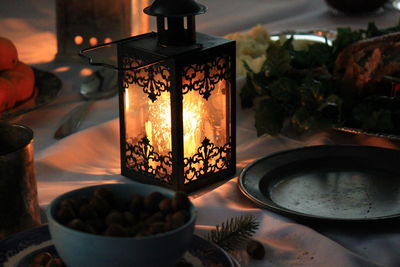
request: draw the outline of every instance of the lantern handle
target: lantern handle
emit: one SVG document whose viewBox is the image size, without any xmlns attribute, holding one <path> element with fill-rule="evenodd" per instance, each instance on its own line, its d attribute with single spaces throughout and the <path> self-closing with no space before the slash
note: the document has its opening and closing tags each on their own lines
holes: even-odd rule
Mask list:
<svg viewBox="0 0 400 267">
<path fill-rule="evenodd" d="M 128 41 L 136 40 L 150 36 L 153 36 L 157 34 L 154 32 L 150 32 L 152 33 L 147 33 L 127 38 L 98 45 L 83 49 L 79 51 L 79 56 L 87 60 L 88 60 L 89 64 L 95 66 L 101 66 L 107 68 L 109 68 L 120 71 L 135 70 L 137 70 L 148 67 L 157 63 L 161 60 L 157 60 L 143 65 L 141 65 L 135 67 L 121 68 L 117 66 L 110 64 L 102 62 L 94 62 L 93 58 L 92 57 L 85 54 L 85 53 L 112 45 Z M 169 59 L 171 57 L 165 57 L 163 60 Z"/>
</svg>

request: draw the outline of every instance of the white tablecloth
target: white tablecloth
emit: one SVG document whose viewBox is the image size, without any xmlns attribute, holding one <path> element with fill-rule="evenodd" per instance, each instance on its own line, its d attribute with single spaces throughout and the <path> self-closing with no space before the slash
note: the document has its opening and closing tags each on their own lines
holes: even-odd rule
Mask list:
<svg viewBox="0 0 400 267">
<path fill-rule="evenodd" d="M 78 94 L 83 69 L 89 67 L 80 63 L 52 62 L 56 50 L 54 0 L 2 0 L 0 4 L 0 36 L 8 37 L 15 42 L 20 53 L 20 59 L 39 68 L 55 72 L 63 80 L 63 88 L 61 96 L 45 107 L 13 119 L 11 121 L 31 127 L 35 133 L 35 145 L 36 169 L 40 204 L 45 205 L 59 194 L 79 187 L 101 183 L 132 182 L 120 175 L 119 157 L 118 102 L 117 97 L 94 103 L 79 132 L 60 141 L 53 139 L 53 134 L 62 117 L 82 101 Z M 261 225 L 255 236 L 258 240 L 262 241 L 266 249 L 265 259 L 261 261 L 251 260 L 243 254 L 237 255 L 244 266 L 400 266 L 400 234 L 372 228 L 369 232 L 352 232 L 339 228 L 315 229 L 296 223 L 291 220 L 263 209 L 259 209 L 243 196 L 238 189 L 236 177 L 211 189 L 193 195 L 194 201 L 199 210 L 197 230 L 200 234 L 230 217 L 250 213 L 256 215 Z M 392 10 L 386 10 L 385 14 L 372 17 L 340 17 L 331 15 L 327 10 L 322 0 L 202 0 L 209 8 L 209 12 L 197 19 L 199 31 L 221 35 L 236 31 L 243 31 L 259 23 L 265 25 L 269 31 L 278 31 L 291 29 L 333 29 L 339 26 L 347 26 L 364 27 L 368 21 L 375 21 L 381 26 L 395 25 L 399 14 Z M 238 109 L 237 134 L 238 173 L 245 166 L 256 159 L 275 152 L 302 146 L 331 143 L 330 136 L 322 134 L 312 136 L 302 141 L 298 141 L 280 136 L 276 137 L 266 136 L 257 138 L 255 131 L 252 111 Z M 377 144 L 378 139 L 361 140 L 365 143 Z M 390 148 L 392 144 L 383 142 L 379 144 Z"/>
</svg>

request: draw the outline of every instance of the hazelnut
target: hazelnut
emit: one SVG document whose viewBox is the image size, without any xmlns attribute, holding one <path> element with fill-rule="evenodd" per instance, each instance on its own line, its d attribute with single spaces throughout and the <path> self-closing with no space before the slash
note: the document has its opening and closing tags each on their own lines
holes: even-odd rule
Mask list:
<svg viewBox="0 0 400 267">
<path fill-rule="evenodd" d="M 126 235 L 132 237 L 137 235 L 135 234 L 137 234 L 139 230 L 139 226 L 135 225 L 134 226 L 130 226 L 126 228 L 125 227 Z"/>
<path fill-rule="evenodd" d="M 80 219 L 73 219 L 73 220 L 69 222 L 67 226 L 75 230 L 81 231 L 85 231 L 86 227 L 86 224 Z"/>
<path fill-rule="evenodd" d="M 149 217 L 146 219 L 146 223 L 162 222 L 165 221 L 165 218 L 163 213 L 159 211 L 160 212 L 157 212 L 153 214 Z"/>
<path fill-rule="evenodd" d="M 153 192 L 144 198 L 144 206 L 146 210 L 154 212 L 154 211 L 158 210 L 159 204 L 165 197 L 160 193 L 158 192 Z"/>
<path fill-rule="evenodd" d="M 60 258 L 53 258 L 44 266 L 47 267 L 65 267 L 65 265 Z"/>
<path fill-rule="evenodd" d="M 75 210 L 77 210 L 78 206 L 78 202 L 74 199 L 70 198 L 66 199 L 64 199 L 60 201 L 60 207 L 66 207 L 71 208 Z"/>
<path fill-rule="evenodd" d="M 172 230 L 173 229 L 175 229 L 185 224 L 186 220 L 186 217 L 184 213 L 179 211 L 173 214 L 169 222 L 170 222 Z"/>
<path fill-rule="evenodd" d="M 127 232 L 125 230 L 121 225 L 117 224 L 110 224 L 106 230 L 105 229 L 104 235 L 108 236 L 121 237 L 127 236 Z"/>
<path fill-rule="evenodd" d="M 106 188 L 102 188 L 103 187 L 99 188 L 98 187 L 95 191 L 94 189 L 93 196 L 95 197 L 102 198 L 108 202 L 111 206 L 114 202 L 114 195 L 112 191 Z"/>
<path fill-rule="evenodd" d="M 186 193 L 182 192 L 176 192 L 173 198 L 172 199 L 172 208 L 175 212 L 176 211 L 184 209 L 189 209 L 191 203 Z"/>
<path fill-rule="evenodd" d="M 112 211 L 106 216 L 105 221 L 106 225 L 111 226 L 109 225 L 116 224 L 123 225 L 125 220 L 124 221 L 124 216 L 121 212 L 117 211 Z"/>
<path fill-rule="evenodd" d="M 151 224 L 150 223 L 148 230 L 148 232 L 152 235 L 157 234 L 163 232 L 164 232 L 165 227 L 165 223 L 161 222 L 156 222 Z"/>
<path fill-rule="evenodd" d="M 75 212 L 72 207 L 67 206 L 66 206 L 59 208 L 59 209 L 56 214 L 56 217 L 59 222 L 63 224 L 66 224 L 75 218 L 76 218 L 76 216 Z"/>
<path fill-rule="evenodd" d="M 52 257 L 52 255 L 48 252 L 43 252 L 34 256 L 32 260 L 32 263 L 40 265 L 45 265 L 49 262 Z"/>
<path fill-rule="evenodd" d="M 130 212 L 129 211 L 125 211 L 124 213 L 123 211 L 124 220 L 126 224 L 131 226 L 137 223 L 138 221 L 138 217 L 134 215 Z"/>
<path fill-rule="evenodd" d="M 166 198 L 162 200 L 159 204 L 159 210 L 163 212 L 163 213 L 167 213 L 171 211 L 172 209 L 172 200 L 170 198 Z"/>
<path fill-rule="evenodd" d="M 75 200 L 75 201 L 77 204 L 76 208 L 77 207 L 78 207 L 82 205 L 87 204 L 90 202 L 90 198 L 86 196 L 78 196 Z"/>
<path fill-rule="evenodd" d="M 91 219 L 86 221 L 85 223 L 93 229 L 94 233 L 99 234 L 103 232 L 106 228 L 106 226 L 104 222 L 104 220 L 97 218 L 95 219 Z"/>
<path fill-rule="evenodd" d="M 132 213 L 137 214 L 143 209 L 144 203 L 144 197 L 139 195 L 133 195 L 131 199 L 129 204 L 129 208 Z"/>
<path fill-rule="evenodd" d="M 260 260 L 264 258 L 265 254 L 265 250 L 263 244 L 257 240 L 251 239 L 248 243 L 246 249 L 246 250 L 250 257 L 251 257 L 254 259 Z"/>
<path fill-rule="evenodd" d="M 115 199 L 112 208 L 119 211 L 123 212 L 124 211 L 129 210 L 129 202 L 125 200 L 119 199 Z"/>
<path fill-rule="evenodd" d="M 104 199 L 100 197 L 92 197 L 92 199 L 90 201 L 90 205 L 100 216 L 104 216 L 109 212 L 110 208 L 110 204 Z"/>
<path fill-rule="evenodd" d="M 142 221 L 146 220 L 148 218 L 152 215 L 150 212 L 143 210 L 141 212 L 140 210 L 139 216 L 139 220 Z"/>
<path fill-rule="evenodd" d="M 96 212 L 92 205 L 87 204 L 83 204 L 85 205 L 80 206 L 79 211 L 79 218 L 81 218 L 83 220 L 93 219 L 97 217 L 98 217 Z"/>
</svg>

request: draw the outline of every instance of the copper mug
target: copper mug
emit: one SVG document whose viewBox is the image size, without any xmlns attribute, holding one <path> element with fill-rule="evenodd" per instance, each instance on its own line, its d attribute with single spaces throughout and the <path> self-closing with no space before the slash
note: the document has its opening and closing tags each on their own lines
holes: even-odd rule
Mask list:
<svg viewBox="0 0 400 267">
<path fill-rule="evenodd" d="M 40 211 L 38 203 L 37 188 L 34 169 L 33 140 L 33 131 L 25 126 L 3 122 L 0 122 L 0 239 L 5 237 L 13 233 L 32 228 L 40 224 Z"/>
</svg>

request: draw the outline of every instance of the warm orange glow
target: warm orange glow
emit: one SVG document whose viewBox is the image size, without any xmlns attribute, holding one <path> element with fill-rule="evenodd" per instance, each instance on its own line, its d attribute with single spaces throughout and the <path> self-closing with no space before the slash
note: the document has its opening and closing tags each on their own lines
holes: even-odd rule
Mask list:
<svg viewBox="0 0 400 267">
<path fill-rule="evenodd" d="M 190 77 L 192 82 L 196 80 L 199 84 L 203 81 L 204 91 L 212 85 L 213 89 L 208 97 L 204 97 L 204 92 L 193 88 L 183 93 L 182 102 L 182 121 L 177 123 L 182 123 L 183 156 L 188 165 L 185 166 L 186 183 L 196 179 L 201 175 L 208 172 L 215 172 L 215 166 L 221 166 L 225 163 L 221 158 L 227 155 L 220 149 L 228 143 L 229 122 L 227 116 L 228 109 L 227 94 L 230 87 L 226 80 L 221 80 L 213 84 L 211 80 L 205 77 L 205 71 L 194 72 L 196 68 L 190 68 L 188 76 L 182 77 L 183 86 L 191 84 L 186 77 Z M 153 74 L 152 79 L 146 80 L 148 72 L 135 73 L 145 81 L 146 87 L 138 83 L 131 83 L 125 90 L 125 124 L 126 138 L 129 143 L 140 147 L 143 153 L 138 160 L 145 161 L 152 171 L 162 167 L 166 173 L 172 174 L 172 166 L 160 163 L 159 156 L 166 157 L 171 156 L 173 135 L 172 130 L 172 120 L 171 91 L 175 89 L 161 90 L 164 86 L 170 86 L 165 81 L 165 77 L 170 76 L 169 72 L 165 71 L 163 77 L 160 73 Z M 151 98 L 150 92 L 156 92 L 156 97 Z M 215 72 L 214 68 L 210 68 L 211 75 Z M 141 140 L 146 140 L 146 143 L 141 143 Z M 204 68 L 204 64 L 199 67 Z"/>
<path fill-rule="evenodd" d="M 129 91 L 127 87 L 125 90 L 125 111 L 128 113 L 130 110 L 130 104 Z"/>
<path fill-rule="evenodd" d="M 94 71 L 89 68 L 83 68 L 82 70 L 81 68 L 80 75 L 81 76 L 83 77 L 91 75 L 93 72 Z"/>
<path fill-rule="evenodd" d="M 108 43 L 112 42 L 112 39 L 107 37 L 107 38 L 104 39 L 104 43 Z"/>
<path fill-rule="evenodd" d="M 171 134 L 170 136 L 171 122 L 170 100 L 169 98 L 170 94 L 164 93 L 157 100 L 156 104 L 151 105 L 151 100 L 148 100 L 150 109 L 149 112 L 149 117 L 145 124 L 145 129 L 146 135 L 152 145 L 157 148 L 158 152 L 164 155 L 168 154 L 169 151 L 171 151 Z"/>
<path fill-rule="evenodd" d="M 159 105 L 150 105 L 149 120 L 145 122 L 145 129 L 146 135 L 153 146 L 158 147 L 158 152 L 165 155 L 172 150 L 171 145 L 171 137 L 170 133 L 171 125 L 171 110 L 169 94 L 162 94 L 157 101 Z M 184 155 L 189 156 L 193 156 L 196 152 L 199 145 L 198 139 L 200 125 L 202 116 L 208 116 L 202 111 L 203 103 L 194 97 L 184 98 L 183 105 L 184 139 Z M 126 107 L 129 108 L 129 103 Z"/>
<path fill-rule="evenodd" d="M 74 37 L 74 43 L 77 45 L 81 45 L 83 42 L 83 37 L 79 35 L 78 35 Z"/>
<path fill-rule="evenodd" d="M 143 9 L 151 4 L 149 0 L 132 0 L 132 36 L 137 35 L 149 32 L 150 30 L 150 16 L 148 16 L 143 13 Z"/>
<path fill-rule="evenodd" d="M 89 40 L 90 45 L 93 46 L 97 45 L 98 41 L 99 40 L 95 37 L 91 37 Z"/>
<path fill-rule="evenodd" d="M 193 96 L 198 96 L 194 94 L 184 98 L 183 103 L 184 108 L 183 109 L 184 134 L 184 155 L 188 157 L 192 156 L 197 152 L 197 148 L 200 144 L 199 143 L 199 137 L 200 132 L 198 130 L 202 122 L 202 116 L 208 117 L 208 115 L 203 109 L 203 103 Z"/>
<path fill-rule="evenodd" d="M 59 73 L 66 72 L 70 70 L 70 67 L 68 66 L 62 66 L 64 67 L 59 67 L 53 70 L 53 72 Z"/>
</svg>

